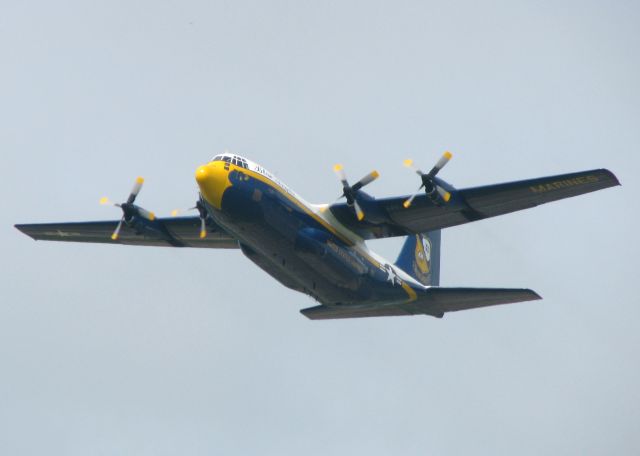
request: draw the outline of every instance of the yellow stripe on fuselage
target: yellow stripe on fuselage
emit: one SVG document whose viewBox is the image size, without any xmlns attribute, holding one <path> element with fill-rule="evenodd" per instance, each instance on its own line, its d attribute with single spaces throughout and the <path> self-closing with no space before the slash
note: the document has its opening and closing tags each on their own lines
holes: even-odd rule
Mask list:
<svg viewBox="0 0 640 456">
<path fill-rule="evenodd" d="M 314 212 L 309 207 L 268 177 L 255 171 L 231 164 L 229 164 L 228 169 L 223 168 L 227 174 L 225 181 L 230 183 L 223 187 L 221 192 L 216 200 L 217 205 L 213 205 L 220 210 L 221 206 L 222 194 L 232 185 L 227 175 L 232 171 L 236 171 L 245 174 L 266 184 L 277 191 L 314 220 L 340 239 L 346 244 L 351 247 L 356 247 L 356 244 L 350 239 L 341 233 L 327 221 Z M 408 303 L 417 299 L 416 292 L 404 281 L 402 281 L 402 287 L 408 296 Z M 380 269 L 381 265 L 379 262 L 360 249 L 356 249 L 359 254 L 377 268 Z M 209 166 L 213 163 L 219 162 L 213 162 L 203 166 Z M 215 171 L 219 172 L 222 170 L 218 169 Z M 226 164 L 224 161 L 219 163 Z"/>
<path fill-rule="evenodd" d="M 319 216 L 303 203 L 294 196 L 283 189 L 276 183 L 267 177 L 257 172 L 239 167 L 233 168 L 241 173 L 245 173 L 254 178 L 268 185 L 276 190 L 299 208 L 309 216 L 319 223 L 333 234 L 340 238 L 345 243 L 350 246 L 354 246 L 356 244 L 347 237 L 342 234 L 334 227 L 325 220 Z"/>
<path fill-rule="evenodd" d="M 411 302 L 416 300 L 417 299 L 417 295 L 415 291 L 404 281 L 402 281 L 402 287 L 407 294 L 409 298 L 408 302 Z"/>
</svg>

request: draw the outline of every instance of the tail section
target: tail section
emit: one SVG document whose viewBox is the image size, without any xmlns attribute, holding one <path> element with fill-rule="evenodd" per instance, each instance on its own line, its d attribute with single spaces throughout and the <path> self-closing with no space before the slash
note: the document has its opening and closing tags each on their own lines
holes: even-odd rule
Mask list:
<svg viewBox="0 0 640 456">
<path fill-rule="evenodd" d="M 428 286 L 438 286 L 440 277 L 441 230 L 437 230 L 420 234 L 410 235 L 406 239 L 399 256 L 395 264 L 397 266 L 421 283 Z"/>
<path fill-rule="evenodd" d="M 417 301 L 405 304 L 375 305 L 351 305 L 329 306 L 323 305 L 305 309 L 300 312 L 311 319 L 332 319 L 370 317 L 416 315 L 420 314 L 429 315 L 441 319 L 445 313 L 490 306 L 520 302 L 538 300 L 542 298 L 536 293 L 529 289 L 479 288 L 447 288 L 433 287 L 419 292 Z"/>
</svg>

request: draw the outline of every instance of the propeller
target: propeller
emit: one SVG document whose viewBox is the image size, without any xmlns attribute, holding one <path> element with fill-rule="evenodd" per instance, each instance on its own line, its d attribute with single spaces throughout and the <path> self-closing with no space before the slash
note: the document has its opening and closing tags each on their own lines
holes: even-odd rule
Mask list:
<svg viewBox="0 0 640 456">
<path fill-rule="evenodd" d="M 403 205 L 405 208 L 409 208 L 416 197 L 424 187 L 425 192 L 429 198 L 437 204 L 441 203 L 437 199 L 438 195 L 445 203 L 449 201 L 452 195 L 445 189 L 436 183 L 434 178 L 439 172 L 449 161 L 452 157 L 451 153 L 447 151 L 441 157 L 433 168 L 428 173 L 424 173 L 414 165 L 413 160 L 408 159 L 403 162 L 404 165 L 412 170 L 421 177 L 422 183 L 418 190 L 406 200 L 404 201 Z"/>
<path fill-rule="evenodd" d="M 139 216 L 151 221 L 155 220 L 155 214 L 140 207 L 134 204 L 135 200 L 141 189 L 144 182 L 143 177 L 137 177 L 133 187 L 125 203 L 115 203 L 110 201 L 108 197 L 104 197 L 99 200 L 101 205 L 111 205 L 122 208 L 123 215 L 118 224 L 111 237 L 112 240 L 118 240 L 123 223 L 135 216 Z"/>
<path fill-rule="evenodd" d="M 335 173 L 337 174 L 343 186 L 343 194 L 338 198 L 345 197 L 348 205 L 353 207 L 355 211 L 357 219 L 360 221 L 364 220 L 365 215 L 357 200 L 357 192 L 362 188 L 375 180 L 379 177 L 379 173 L 375 170 L 366 175 L 352 186 L 348 182 L 342 164 L 336 164 L 333 168 Z"/>
<path fill-rule="evenodd" d="M 194 210 L 198 210 L 199 214 L 200 224 L 200 239 L 206 238 L 207 234 L 206 225 L 206 221 L 208 214 L 206 209 L 204 205 L 201 200 L 198 200 L 195 206 L 187 209 L 181 209 L 183 210 L 176 209 L 171 212 L 171 216 L 175 217 L 185 212 Z"/>
</svg>

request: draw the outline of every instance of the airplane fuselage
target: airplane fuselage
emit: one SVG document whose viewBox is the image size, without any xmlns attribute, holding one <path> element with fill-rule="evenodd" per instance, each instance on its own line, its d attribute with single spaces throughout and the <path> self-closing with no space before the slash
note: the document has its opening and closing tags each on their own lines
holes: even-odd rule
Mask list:
<svg viewBox="0 0 640 456">
<path fill-rule="evenodd" d="M 237 156 L 226 154 L 197 169 L 196 176 L 203 202 L 214 222 L 237 239 L 244 254 L 252 261 L 288 288 L 307 294 L 324 304 L 391 303 L 411 302 L 417 298 L 413 287 L 422 287 L 414 279 L 368 249 L 364 241 L 339 224 L 324 206 L 309 204 L 260 165 Z"/>
</svg>

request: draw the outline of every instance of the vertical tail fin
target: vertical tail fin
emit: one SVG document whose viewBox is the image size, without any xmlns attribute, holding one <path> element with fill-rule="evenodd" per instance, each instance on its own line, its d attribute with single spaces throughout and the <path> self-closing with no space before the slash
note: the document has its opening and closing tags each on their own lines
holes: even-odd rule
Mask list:
<svg viewBox="0 0 640 456">
<path fill-rule="evenodd" d="M 440 261 L 441 239 L 441 231 L 437 230 L 420 234 L 410 235 L 407 237 L 395 265 L 397 266 L 423 284 L 429 286 L 438 286 L 440 277 Z"/>
</svg>

